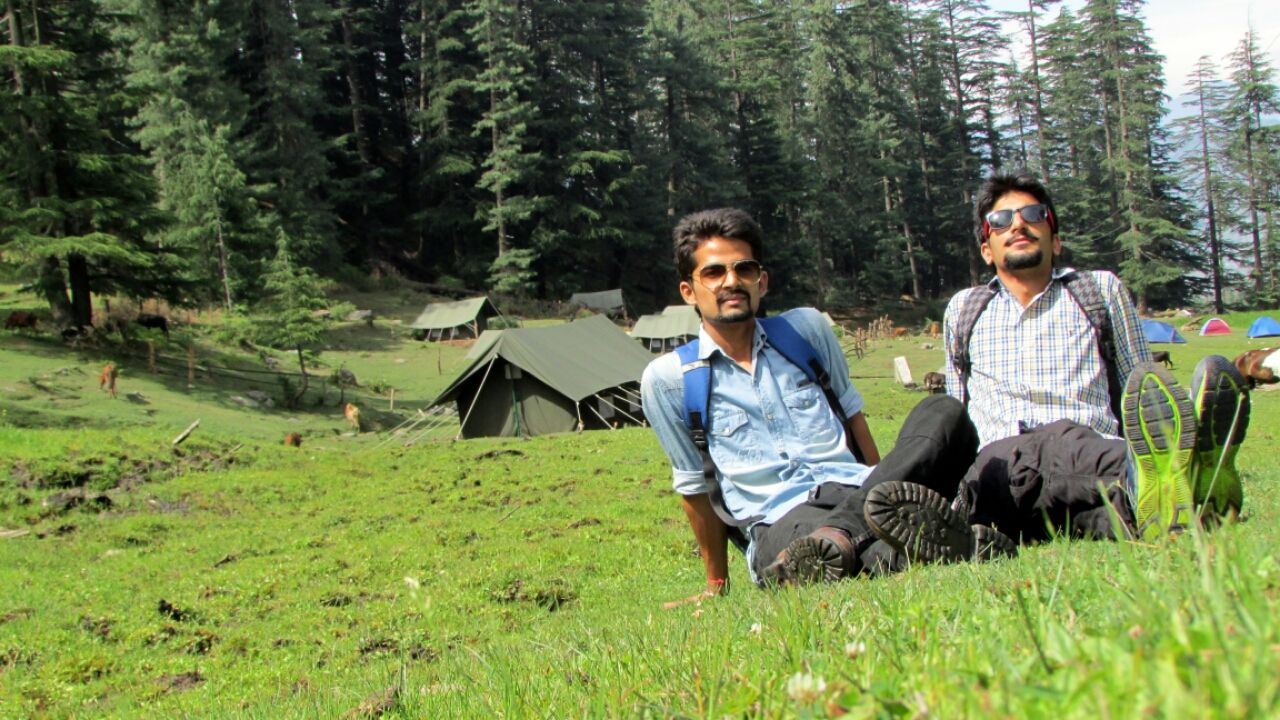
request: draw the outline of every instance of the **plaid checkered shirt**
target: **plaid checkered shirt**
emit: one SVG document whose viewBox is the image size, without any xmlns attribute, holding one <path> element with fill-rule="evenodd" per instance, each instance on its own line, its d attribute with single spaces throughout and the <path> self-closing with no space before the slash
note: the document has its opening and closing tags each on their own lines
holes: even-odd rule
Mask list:
<svg viewBox="0 0 1280 720">
<path fill-rule="evenodd" d="M 1059 280 L 1074 269 L 1055 268 L 1049 285 L 1024 308 L 996 277 L 987 285 L 996 292 L 974 327 L 968 348 L 972 366 L 968 382 L 969 414 L 977 429 L 981 446 L 1065 418 L 1118 438 L 1121 426 L 1111 412 L 1106 368 L 1088 318 Z M 1150 351 L 1136 311 L 1119 278 L 1107 271 L 1092 271 L 1110 315 L 1119 379 L 1122 384 L 1137 362 L 1150 360 Z M 955 294 L 948 305 L 944 322 L 944 347 L 950 347 L 957 317 L 973 287 Z M 948 394 L 963 400 L 959 372 L 948 353 L 945 371 Z"/>
</svg>

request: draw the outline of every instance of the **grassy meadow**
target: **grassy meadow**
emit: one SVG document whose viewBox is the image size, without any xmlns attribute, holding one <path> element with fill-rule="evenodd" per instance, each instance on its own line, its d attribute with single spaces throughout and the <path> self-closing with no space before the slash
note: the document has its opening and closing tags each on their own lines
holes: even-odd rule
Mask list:
<svg viewBox="0 0 1280 720">
<path fill-rule="evenodd" d="M 422 440 L 348 431 L 333 387 L 293 409 L 245 406 L 231 399 L 261 384 L 236 376 L 148 370 L 143 338 L 72 347 L 41 333 L 0 331 L 0 718 L 13 717 L 842 717 L 1273 717 L 1280 713 L 1280 547 L 1277 439 L 1280 393 L 1256 392 L 1248 442 L 1239 459 L 1247 483 L 1244 521 L 1157 544 L 1055 541 L 990 564 L 917 567 L 889 578 L 777 591 L 751 588 L 741 558 L 733 558 L 731 595 L 666 611 L 662 604 L 700 590 L 703 572 L 658 444 L 644 427 L 512 440 Z M 319 373 L 345 367 L 360 377 L 355 402 L 386 410 L 395 387 L 397 409 L 410 413 L 443 387 L 462 364 L 465 345 L 415 343 L 404 329 L 426 299 L 405 294 L 346 298 L 379 311 L 374 325 L 334 323 Z M 850 366 L 882 451 L 921 394 L 893 384 L 892 357 L 906 355 L 917 377 L 943 363 L 938 339 L 911 337 L 876 342 Z M 189 326 L 159 352 L 180 356 L 190 344 L 207 365 L 262 370 L 260 355 Z M 1172 346 L 1176 375 L 1187 383 L 1197 357 L 1263 345 L 1242 336 L 1254 314 L 1227 315 L 1237 334 Z M 97 374 L 109 359 L 123 367 L 116 400 L 97 390 Z M 0 313 L 38 307 L 34 298 L 0 286 Z M 176 449 L 170 440 L 199 417 L 202 425 Z M 304 435 L 301 449 L 280 444 L 290 430 Z"/>
</svg>

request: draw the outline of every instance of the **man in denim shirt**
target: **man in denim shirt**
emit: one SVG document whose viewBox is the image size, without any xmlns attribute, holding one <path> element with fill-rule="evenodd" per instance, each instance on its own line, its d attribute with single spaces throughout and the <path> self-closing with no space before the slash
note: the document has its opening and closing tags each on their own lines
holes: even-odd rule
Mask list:
<svg viewBox="0 0 1280 720">
<path fill-rule="evenodd" d="M 942 468 L 968 467 L 977 452 L 977 435 L 958 400 L 937 395 L 918 405 L 905 422 L 895 449 L 882 462 L 862 411 L 862 397 L 849 382 L 846 361 L 830 329 L 816 309 L 789 310 L 781 316 L 814 348 L 828 372 L 841 408 L 830 408 L 823 394 L 800 370 L 775 350 L 755 317 L 770 280 L 762 264 L 762 236 L 759 226 L 743 211 L 719 208 L 684 217 L 673 232 L 681 295 L 702 316 L 698 359 L 710 364 L 708 444 L 726 511 L 748 527 L 747 566 L 758 583 L 784 583 L 829 580 L 891 568 L 898 563 L 897 553 L 871 532 L 863 512 L 868 488 L 894 479 L 931 486 L 940 478 L 951 482 L 932 489 L 954 493 L 955 474 Z M 674 489 L 680 494 L 705 564 L 707 588 L 690 600 L 727 591 L 727 527 L 713 509 L 699 453 L 683 420 L 683 372 L 678 355 L 669 352 L 648 365 L 641 384 L 645 412 L 672 464 Z M 976 543 L 1011 551 L 1011 540 L 975 533 L 967 526 L 943 530 L 946 537 L 924 539 L 925 550 L 912 555 L 924 560 L 972 556 Z M 940 512 L 944 509 L 916 507 L 911 512 Z M 855 459 L 855 445 L 866 464 Z"/>
</svg>

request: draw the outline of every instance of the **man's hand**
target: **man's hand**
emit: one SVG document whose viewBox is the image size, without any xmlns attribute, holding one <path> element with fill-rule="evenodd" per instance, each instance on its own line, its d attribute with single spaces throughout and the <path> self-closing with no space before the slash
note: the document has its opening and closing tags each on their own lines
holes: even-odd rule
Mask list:
<svg viewBox="0 0 1280 720">
<path fill-rule="evenodd" d="M 704 600 L 728 593 L 728 582 L 727 578 L 721 578 L 708 581 L 706 589 L 694 595 L 678 600 L 667 602 L 662 605 L 664 609 L 672 609 L 692 603 L 699 603 Z"/>
</svg>

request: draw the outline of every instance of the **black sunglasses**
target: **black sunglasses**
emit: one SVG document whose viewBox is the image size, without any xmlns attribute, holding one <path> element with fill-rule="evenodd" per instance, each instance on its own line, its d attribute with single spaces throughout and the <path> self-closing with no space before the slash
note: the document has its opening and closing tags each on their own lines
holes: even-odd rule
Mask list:
<svg viewBox="0 0 1280 720">
<path fill-rule="evenodd" d="M 700 283 L 709 289 L 716 289 L 723 285 L 726 280 L 730 269 L 741 282 L 749 285 L 757 283 L 761 278 L 763 271 L 762 265 L 754 259 L 740 259 L 728 265 L 721 263 L 710 263 L 694 272 Z"/>
<path fill-rule="evenodd" d="M 1052 214 L 1047 205 L 1038 203 L 1024 206 L 1016 209 L 1004 209 L 991 212 L 984 217 L 987 225 L 987 234 L 994 230 L 1004 230 L 1012 225 L 1015 212 L 1022 217 L 1024 222 L 1030 224 L 1042 222 L 1047 220 L 1051 221 Z"/>
</svg>

